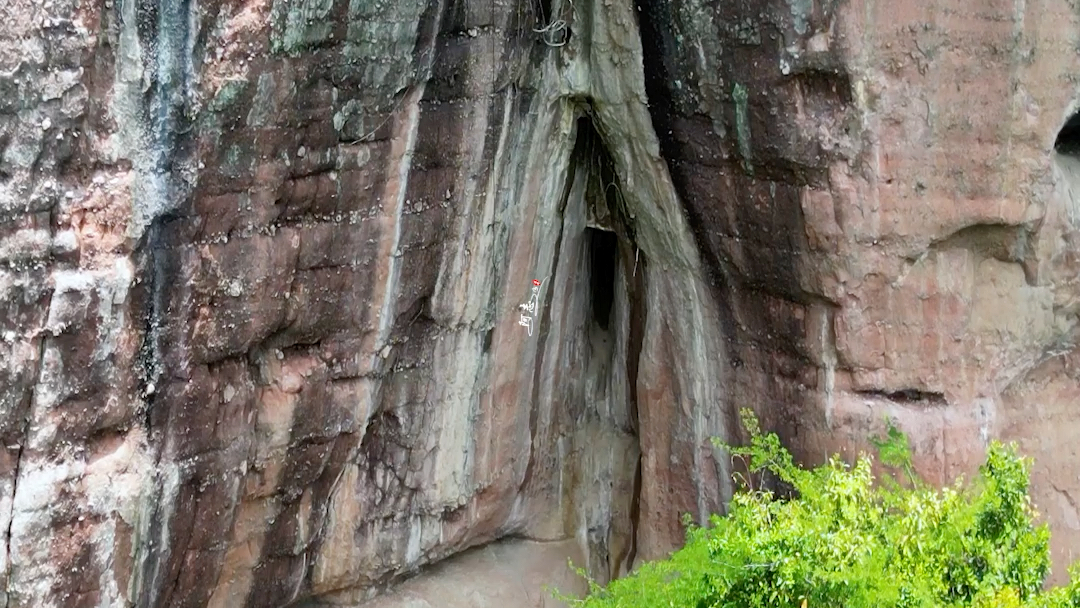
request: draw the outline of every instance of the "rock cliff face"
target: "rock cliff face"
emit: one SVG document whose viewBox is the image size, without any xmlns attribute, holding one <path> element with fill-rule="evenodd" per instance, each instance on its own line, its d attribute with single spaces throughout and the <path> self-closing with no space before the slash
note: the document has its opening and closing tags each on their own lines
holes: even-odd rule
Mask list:
<svg viewBox="0 0 1080 608">
<path fill-rule="evenodd" d="M 7 0 L 0 9 L 0 518 L 4 605 L 186 607 L 357 605 L 416 569 L 501 538 L 553 541 L 537 552 L 574 554 L 602 581 L 669 550 L 681 540 L 680 516 L 720 512 L 730 494 L 729 463 L 708 438 L 736 439 L 734 412 L 750 405 L 810 462 L 833 450 L 853 455 L 890 415 L 914 438 L 920 471 L 938 481 L 973 470 L 990 438 L 1016 439 L 1035 460 L 1034 498 L 1052 525 L 1059 565 L 1080 545 L 1080 453 L 1072 436 L 1080 400 L 1080 130 L 1069 121 L 1078 97 L 1080 8 L 1067 0 L 849 0 L 160 0 Z"/>
</svg>

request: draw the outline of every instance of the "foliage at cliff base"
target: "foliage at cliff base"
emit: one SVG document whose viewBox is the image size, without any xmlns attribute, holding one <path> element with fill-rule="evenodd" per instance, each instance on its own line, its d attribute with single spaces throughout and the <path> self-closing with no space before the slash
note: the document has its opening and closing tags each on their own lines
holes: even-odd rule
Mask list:
<svg viewBox="0 0 1080 608">
<path fill-rule="evenodd" d="M 1049 530 L 1039 524 L 1028 494 L 1030 462 L 1019 455 L 1014 445 L 992 444 L 976 479 L 938 490 L 920 483 L 912 473 L 907 438 L 890 424 L 888 437 L 876 442 L 882 464 L 895 473 L 875 481 L 871 456 L 861 456 L 853 467 L 836 458 L 813 470 L 798 468 L 775 434 L 762 434 L 752 413 L 743 412 L 743 421 L 753 441 L 746 447 L 725 446 L 748 471 L 726 517 L 714 516 L 707 527 L 690 526 L 685 546 L 665 560 L 651 562 L 604 588 L 590 582 L 591 594 L 584 599 L 568 599 L 576 608 L 891 608 L 967 607 L 978 608 L 1080 608 L 1080 569 L 1074 569 L 1068 586 L 1043 590 L 1050 569 Z M 789 499 L 753 486 L 767 473 L 794 490 Z"/>
</svg>

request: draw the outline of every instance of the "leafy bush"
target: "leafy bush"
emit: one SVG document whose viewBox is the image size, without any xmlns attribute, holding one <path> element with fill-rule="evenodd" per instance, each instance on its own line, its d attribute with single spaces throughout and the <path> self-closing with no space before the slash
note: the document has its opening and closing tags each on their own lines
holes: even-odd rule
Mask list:
<svg viewBox="0 0 1080 608">
<path fill-rule="evenodd" d="M 1048 528 L 1034 523 L 1036 515 L 1028 497 L 1029 462 L 1017 455 L 1015 445 L 992 444 L 977 479 L 965 486 L 961 480 L 939 491 L 919 483 L 912 473 L 907 438 L 890 425 L 888 437 L 876 443 L 884 465 L 906 471 L 906 479 L 898 480 L 895 475 L 876 481 L 870 457 L 862 455 L 852 467 L 835 457 L 813 470 L 798 468 L 775 434 L 762 434 L 753 415 L 745 410 L 742 419 L 752 439 L 747 447 L 722 446 L 745 464 L 748 472 L 725 517 L 713 516 L 708 527 L 689 526 L 686 544 L 667 559 L 644 564 L 637 571 L 603 588 L 590 581 L 591 594 L 584 599 L 570 599 L 570 605 L 582 608 L 743 608 L 768 607 L 825 608 L 927 608 L 931 607 L 1012 608 L 1080 608 L 1080 570 L 1074 570 L 1070 585 L 1043 592 L 1050 565 Z M 784 499 L 751 483 L 767 471 L 792 488 L 794 498 Z"/>
</svg>

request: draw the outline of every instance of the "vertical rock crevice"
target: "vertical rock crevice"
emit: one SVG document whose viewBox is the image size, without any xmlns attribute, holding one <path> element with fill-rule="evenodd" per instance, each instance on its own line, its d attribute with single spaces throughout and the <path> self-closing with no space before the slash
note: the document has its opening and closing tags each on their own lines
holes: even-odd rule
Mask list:
<svg viewBox="0 0 1080 608">
<path fill-rule="evenodd" d="M 585 515 L 588 530 L 584 550 L 591 575 L 597 580 L 606 582 L 615 577 L 631 543 L 624 527 L 628 522 L 629 504 L 634 498 L 624 494 L 629 491 L 626 466 L 633 466 L 615 454 L 626 454 L 628 446 L 632 445 L 631 454 L 640 450 L 637 437 L 627 433 L 629 425 L 626 399 L 630 392 L 626 370 L 616 367 L 625 360 L 618 354 L 626 348 L 628 327 L 626 322 L 631 286 L 619 252 L 626 247 L 624 219 L 618 211 L 619 180 L 612 167 L 611 155 L 590 117 L 579 120 L 579 133 L 584 133 L 589 152 L 587 157 L 589 182 L 585 194 L 586 225 L 582 235 L 583 259 L 587 268 L 587 350 L 589 359 L 586 367 L 584 416 L 607 428 L 609 470 L 598 479 L 583 478 L 584 485 L 592 482 L 597 511 Z M 586 454 L 596 438 L 587 435 L 579 449 Z M 603 487 L 604 476 L 610 488 Z"/>
<path fill-rule="evenodd" d="M 627 571 L 635 553 L 635 506 L 638 502 L 640 456 L 636 412 L 631 396 L 636 394 L 636 370 L 641 351 L 644 310 L 644 262 L 634 239 L 635 228 L 622 195 L 625 185 L 615 170 L 613 157 L 594 121 L 592 99 L 571 97 L 565 101 L 573 112 L 573 151 L 567 159 L 565 189 L 558 211 L 561 227 L 555 239 L 556 261 L 540 333 L 530 426 L 533 438 L 530 461 L 523 487 L 529 487 L 538 468 L 545 471 L 544 461 L 562 458 L 557 484 L 545 490 L 532 489 L 542 495 L 552 495 L 562 502 L 563 530 L 576 537 L 591 577 L 605 582 Z M 555 372 L 545 360 L 574 371 L 568 374 Z M 549 327 L 559 332 L 558 340 L 550 341 Z M 553 423 L 557 437 L 546 435 Z M 556 481 L 536 480 L 541 485 Z"/>
<path fill-rule="evenodd" d="M 681 515 L 689 513 L 702 524 L 710 513 L 722 511 L 731 491 L 727 460 L 716 455 L 708 440 L 715 436 L 728 440 L 729 411 L 724 390 L 729 381 L 722 333 L 723 317 L 709 288 L 709 277 L 669 167 L 677 159 L 665 145 L 665 124 L 657 121 L 658 109 L 649 82 L 663 73 L 663 58 L 648 31 L 650 17 L 632 2 L 613 3 L 595 2 L 583 8 L 592 29 L 588 47 L 590 85 L 594 98 L 594 119 L 612 158 L 612 172 L 620 178 L 613 214 L 623 219 L 614 225 L 622 238 L 627 281 L 635 297 L 628 300 L 628 335 L 626 371 L 631 391 L 626 398 L 640 451 L 640 479 L 634 480 L 632 561 L 657 557 L 676 547 L 683 537 Z M 628 474 L 637 478 L 636 466 Z"/>
<path fill-rule="evenodd" d="M 23 415 L 12 475 L 12 486 L 10 498 L 11 507 L 4 533 L 5 567 L 5 576 L 3 597 L 5 608 L 9 607 L 16 596 L 16 590 L 14 586 L 14 567 L 11 548 L 13 539 L 13 529 L 15 521 L 15 509 L 23 463 L 27 443 L 30 439 L 31 420 L 36 389 L 32 389 L 26 400 L 27 406 L 23 410 Z M 37 366 L 35 372 L 38 377 L 35 387 L 42 382 L 41 375 L 45 367 L 45 361 L 47 337 L 43 335 L 38 337 Z"/>
<path fill-rule="evenodd" d="M 540 111 L 566 103 L 577 109 L 572 128 L 552 136 L 573 138 L 575 150 L 565 167 L 551 164 L 543 170 L 572 176 L 569 198 L 557 216 L 561 227 L 545 236 L 561 244 L 552 284 L 554 306 L 543 311 L 541 336 L 548 326 L 558 329 L 558 341 L 547 340 L 538 350 L 537 390 L 533 390 L 532 441 L 529 472 L 530 495 L 558 495 L 564 530 L 576 537 L 591 576 L 602 583 L 627 572 L 639 558 L 653 558 L 673 548 L 682 537 L 681 514 L 691 512 L 698 521 L 721 509 L 730 491 L 726 462 L 712 453 L 709 437 L 727 437 L 728 415 L 719 388 L 724 383 L 722 341 L 715 328 L 717 311 L 703 280 L 697 249 L 658 142 L 645 89 L 639 18 L 632 3 L 583 1 L 570 4 L 553 3 L 553 12 L 566 8 L 565 26 L 574 30 L 565 46 L 547 45 L 540 78 L 552 98 L 537 105 Z M 532 481 L 551 461 L 557 461 L 557 479 Z M 551 530 L 543 515 L 534 529 Z"/>
</svg>

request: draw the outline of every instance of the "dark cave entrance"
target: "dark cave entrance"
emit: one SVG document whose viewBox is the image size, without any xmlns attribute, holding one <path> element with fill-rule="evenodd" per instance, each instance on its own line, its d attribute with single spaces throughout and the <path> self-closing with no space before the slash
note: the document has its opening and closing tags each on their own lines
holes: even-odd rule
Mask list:
<svg viewBox="0 0 1080 608">
<path fill-rule="evenodd" d="M 1055 190 L 1058 200 L 1062 203 L 1067 221 L 1074 227 L 1080 226 L 1080 112 L 1072 114 L 1059 131 L 1054 141 L 1054 151 L 1051 155 L 1051 164 L 1054 170 Z"/>
<path fill-rule="evenodd" d="M 565 382 L 559 402 L 551 404 L 560 429 L 558 441 L 569 441 L 567 448 L 573 456 L 560 465 L 576 479 L 592 479 L 602 472 L 607 479 L 606 489 L 596 493 L 585 484 L 562 485 L 566 524 L 587 532 L 581 548 L 589 556 L 586 568 L 593 579 L 605 583 L 631 570 L 636 560 L 642 474 L 637 395 L 638 369 L 643 347 L 647 315 L 646 256 L 638 248 L 631 198 L 624 197 L 624 184 L 616 168 L 615 157 L 606 144 L 604 125 L 597 122 L 592 99 L 581 97 L 566 100 L 575 116 L 572 150 L 565 177 L 559 211 L 563 224 L 555 245 L 558 272 L 566 272 L 572 276 L 553 278 L 574 292 L 572 297 L 561 296 L 554 310 L 567 316 L 560 339 L 569 342 L 562 363 L 572 366 L 573 373 L 561 376 Z M 531 478 L 535 461 L 530 457 L 525 479 Z M 540 342 L 550 338 L 546 333 L 541 333 Z M 537 408 L 530 421 L 536 422 Z M 623 460 L 632 453 L 634 460 Z"/>
<path fill-rule="evenodd" d="M 632 469 L 608 453 L 613 448 L 618 452 L 640 449 L 634 388 L 636 381 L 636 357 L 641 353 L 628 346 L 640 343 L 637 327 L 627 321 L 641 297 L 633 280 L 635 243 L 632 223 L 613 156 L 605 142 L 603 125 L 595 121 L 593 101 L 584 97 L 575 101 L 578 113 L 575 128 L 575 142 L 566 209 L 573 232 L 568 235 L 576 258 L 573 270 L 579 274 L 573 282 L 580 294 L 574 310 L 575 325 L 581 323 L 575 364 L 580 371 L 573 380 L 580 399 L 573 425 L 586 430 L 574 434 L 574 448 L 606 472 L 610 495 L 579 496 L 594 506 L 575 515 L 587 531 L 583 551 L 589 556 L 587 570 L 592 579 L 606 583 L 629 568 L 636 555 L 640 457 Z M 597 471 L 582 471 L 592 477 Z"/>
<path fill-rule="evenodd" d="M 1058 133 L 1054 143 L 1054 150 L 1059 154 L 1080 158 L 1080 112 L 1072 115 L 1063 126 Z"/>
<path fill-rule="evenodd" d="M 603 330 L 608 330 L 615 298 L 615 285 L 618 250 L 618 236 L 613 232 L 592 228 L 585 228 L 585 235 L 590 264 L 590 283 L 593 321 Z"/>
<path fill-rule="evenodd" d="M 614 162 L 596 126 L 590 116 L 591 103 L 584 101 L 584 114 L 577 119 L 577 149 L 579 154 L 578 165 L 585 173 L 587 181 L 585 187 L 586 225 L 583 236 L 584 253 L 588 262 L 591 311 L 591 320 L 600 329 L 607 333 L 611 328 L 611 321 L 616 303 L 616 283 L 620 269 L 620 257 L 625 254 L 626 244 L 619 241 L 629 238 L 618 176 L 614 168 Z"/>
</svg>

